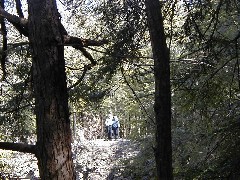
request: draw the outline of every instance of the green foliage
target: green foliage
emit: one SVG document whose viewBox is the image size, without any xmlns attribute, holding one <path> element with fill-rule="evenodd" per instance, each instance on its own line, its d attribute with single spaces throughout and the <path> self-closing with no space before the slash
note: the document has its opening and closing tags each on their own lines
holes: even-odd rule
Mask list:
<svg viewBox="0 0 240 180">
<path fill-rule="evenodd" d="M 98 63 L 93 69 L 89 70 L 82 81 L 75 87 L 69 91 L 71 107 L 73 105 L 73 111 L 91 111 L 97 114 L 101 114 L 105 117 L 110 111 L 119 116 L 122 123 L 127 126 L 121 129 L 131 129 L 127 135 L 127 137 L 135 138 L 146 134 L 152 132 L 153 126 L 152 120 L 148 120 L 152 117 L 153 81 L 152 60 L 148 58 L 150 50 L 149 47 L 149 38 L 148 36 L 144 9 L 144 3 L 141 1 L 107 1 L 104 3 L 97 1 L 88 3 L 84 1 L 77 3 L 70 1 L 68 2 L 76 7 L 71 19 L 78 18 L 79 27 L 89 29 L 85 35 L 91 35 L 88 37 L 94 37 L 106 39 L 110 42 L 102 48 L 95 47 L 88 49 L 94 56 Z M 80 77 L 83 70 L 83 65 L 88 62 L 77 54 L 71 52 L 69 60 L 67 58 L 67 69 L 69 80 L 69 86 L 77 81 L 76 77 Z M 92 18 L 96 20 L 93 27 Z"/>
<path fill-rule="evenodd" d="M 239 51 L 239 1 L 221 0 L 215 1 L 209 0 L 207 1 L 191 1 L 192 3 L 173 1 L 166 1 L 163 5 L 164 23 L 171 56 L 171 62 L 173 145 L 174 174 L 176 179 L 235 179 L 240 176 L 238 170 L 240 160 L 239 123 Z M 67 31 L 73 35 L 91 38 L 96 40 L 101 39 L 107 39 L 109 43 L 101 47 L 87 48 L 97 62 L 96 66 L 87 71 L 83 79 L 69 90 L 69 99 L 72 112 L 83 112 L 100 115 L 104 118 L 110 111 L 119 117 L 121 124 L 121 129 L 127 138 L 140 139 L 154 134 L 154 121 L 153 117 L 154 87 L 153 62 L 150 51 L 150 46 L 143 1 L 127 1 L 116 0 L 112 1 L 65 1 L 67 11 L 73 6 L 71 13 L 61 18 L 79 28 L 74 31 L 72 25 L 68 24 Z M 1 140 L 16 140 L 34 133 L 35 125 L 33 95 L 31 88 L 31 64 L 27 45 L 11 49 L 7 66 L 8 79 L 1 83 L 0 111 Z M 141 142 L 145 150 L 138 158 L 125 162 L 130 167 L 125 173 L 130 176 L 139 179 L 154 171 L 153 153 L 151 148 L 154 143 Z M 66 47 L 66 70 L 68 78 L 68 87 L 72 86 L 82 77 L 85 65 L 89 64 L 89 60 L 84 57 L 76 50 Z"/>
<path fill-rule="evenodd" d="M 149 179 L 154 180 L 156 177 L 155 161 L 154 159 L 153 148 L 149 148 L 152 147 L 153 140 L 154 139 L 150 136 L 140 139 L 137 139 L 137 144 L 139 144 L 138 146 L 140 147 L 141 151 L 135 156 L 126 160 L 124 159 L 120 162 L 123 163 L 126 167 L 122 173 L 124 177 L 130 178 L 133 179 Z M 132 143 L 136 143 L 136 142 L 133 141 Z"/>
<path fill-rule="evenodd" d="M 179 60 L 174 62 L 172 66 L 173 88 L 173 118 L 174 122 L 173 141 L 175 176 L 180 179 L 217 179 L 234 178 L 238 176 L 238 172 L 236 168 L 239 164 L 239 154 L 238 150 L 239 132 L 238 134 L 239 108 L 239 77 L 237 72 L 239 47 L 235 45 L 239 40 L 235 22 L 239 22 L 236 12 L 237 5 L 228 1 L 208 1 L 186 5 L 187 15 L 184 25 L 186 38 L 190 41 L 185 41 L 182 55 L 178 55 Z"/>
<path fill-rule="evenodd" d="M 1 140 L 12 141 L 21 141 L 27 137 L 33 135 L 35 132 L 35 118 L 33 114 L 33 95 L 31 87 L 30 72 L 31 62 L 29 58 L 28 46 L 24 45 L 18 45 L 13 43 L 12 45 L 9 45 L 7 68 L 7 75 L 5 81 L 0 82 L 1 86 L 1 94 L 0 98 L 1 102 L 0 107 L 0 127 L 3 134 Z M 9 40 L 12 41 L 12 39 Z"/>
<path fill-rule="evenodd" d="M 122 64 L 138 62 L 138 57 L 142 55 L 141 50 L 145 45 L 147 41 L 146 28 L 146 22 L 144 12 L 142 8 L 144 4 L 140 1 L 108 1 L 101 6 L 97 7 L 97 12 L 101 13 L 102 15 L 100 19 L 103 22 L 104 32 L 108 32 L 105 35 L 110 42 L 106 50 L 106 55 L 102 58 L 100 72 L 106 73 L 110 76 L 116 72 L 119 68 L 119 66 L 125 66 Z"/>
</svg>

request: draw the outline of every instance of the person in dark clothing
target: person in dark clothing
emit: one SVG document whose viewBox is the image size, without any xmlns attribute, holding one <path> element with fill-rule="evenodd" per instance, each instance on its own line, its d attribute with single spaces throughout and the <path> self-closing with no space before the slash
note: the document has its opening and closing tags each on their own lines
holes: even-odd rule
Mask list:
<svg viewBox="0 0 240 180">
<path fill-rule="evenodd" d="M 117 139 L 119 138 L 119 130 L 120 126 L 119 119 L 118 120 L 117 116 L 113 116 L 112 122 L 112 126 L 113 134 L 114 138 Z"/>
</svg>

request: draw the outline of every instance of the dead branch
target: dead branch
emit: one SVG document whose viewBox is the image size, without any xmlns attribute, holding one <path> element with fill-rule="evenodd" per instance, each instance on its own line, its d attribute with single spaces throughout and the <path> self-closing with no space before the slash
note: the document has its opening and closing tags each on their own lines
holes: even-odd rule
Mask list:
<svg viewBox="0 0 240 180">
<path fill-rule="evenodd" d="M 96 62 L 91 55 L 84 47 L 93 46 L 100 46 L 105 44 L 109 41 L 105 40 L 101 40 L 99 41 L 86 39 L 82 39 L 80 38 L 67 35 L 64 35 L 64 45 L 69 45 L 78 50 L 80 50 L 85 57 L 90 60 L 92 65 L 96 65 L 97 64 Z"/>
<path fill-rule="evenodd" d="M 0 149 L 9 150 L 21 152 L 26 153 L 36 154 L 36 145 L 30 145 L 22 143 L 16 143 L 4 142 L 0 142 Z"/>
<path fill-rule="evenodd" d="M 28 24 L 28 20 L 24 18 L 21 18 L 15 15 L 13 15 L 4 10 L 1 6 L 0 8 L 0 16 L 5 18 L 10 22 L 16 24 L 17 24 L 23 27 L 27 27 Z"/>
<path fill-rule="evenodd" d="M 22 10 L 22 5 L 20 0 L 15 0 L 16 4 L 17 14 L 18 12 L 19 17 L 24 18 L 24 16 Z"/>
<path fill-rule="evenodd" d="M 87 72 L 87 71 L 91 69 L 93 65 L 91 64 L 87 64 L 89 65 L 85 65 L 84 68 L 83 72 L 81 76 L 76 83 L 75 83 L 69 87 L 68 86 L 68 90 L 69 90 L 81 83 Z"/>
<path fill-rule="evenodd" d="M 101 40 L 97 41 L 97 40 L 84 39 L 80 38 L 67 35 L 64 35 L 64 45 L 77 46 L 85 47 L 92 46 L 100 46 L 105 44 L 109 42 L 106 40 Z"/>
<path fill-rule="evenodd" d="M 9 22 L 13 24 L 16 29 L 22 34 L 26 36 L 28 36 L 28 20 L 24 18 L 21 18 L 15 15 L 13 15 L 4 10 L 1 6 L 0 8 L 0 16 L 7 19 Z"/>
<path fill-rule="evenodd" d="M 6 75 L 5 62 L 6 62 L 7 52 L 7 32 L 4 18 L 2 17 L 0 17 L 1 30 L 2 38 L 2 48 L 1 57 L 2 55 L 1 60 L 1 66 L 3 74 L 1 80 L 4 80 Z M 1 0 L 0 3 L 1 1 L 1 6 L 0 6 L 3 10 L 4 8 L 4 0 Z"/>
</svg>

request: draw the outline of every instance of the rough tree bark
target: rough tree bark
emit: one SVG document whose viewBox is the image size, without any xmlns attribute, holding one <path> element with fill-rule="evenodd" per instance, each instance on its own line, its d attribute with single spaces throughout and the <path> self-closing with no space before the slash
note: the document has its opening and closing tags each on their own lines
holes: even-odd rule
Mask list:
<svg viewBox="0 0 240 180">
<path fill-rule="evenodd" d="M 64 55 L 63 37 L 59 28 L 61 24 L 60 19 L 60 15 L 57 10 L 56 2 L 53 0 L 28 0 L 29 12 L 29 23 L 28 21 L 29 39 L 30 45 L 33 51 L 32 53 L 33 63 L 33 79 L 36 109 L 37 131 L 37 150 L 36 155 L 38 159 L 38 162 L 41 179 L 67 179 L 65 180 L 75 179 L 72 157 L 71 146 L 71 136 L 69 115 L 67 90 Z"/>
<path fill-rule="evenodd" d="M 85 66 L 82 76 L 76 84 L 80 83 L 87 70 L 96 64 L 90 53 L 88 53 L 84 47 L 91 46 L 99 46 L 108 42 L 106 40 L 98 41 L 69 36 L 60 21 L 61 17 L 57 9 L 56 0 L 28 0 L 28 19 L 25 19 L 21 10 L 21 2 L 16 0 L 17 4 L 16 4 L 18 16 L 9 13 L 0 5 L 0 18 L 2 21 L 6 19 L 23 35 L 29 38 L 29 43 L 32 50 L 32 72 L 35 98 L 37 127 L 37 141 L 36 145 L 31 145 L 16 143 L 0 142 L 0 149 L 10 150 L 31 153 L 35 154 L 38 160 L 40 176 L 42 180 L 49 179 L 64 179 L 68 180 L 75 179 L 75 175 L 73 165 L 71 147 L 72 136 L 71 136 L 69 115 L 68 102 L 68 97 L 65 68 L 64 53 L 64 45 L 70 45 L 76 49 L 81 51 L 84 56 L 89 59 L 91 63 Z M 1 61 L 1 66 L 4 67 L 4 62 Z M 5 1 L 0 1 L 2 4 Z"/>
<path fill-rule="evenodd" d="M 155 102 L 154 107 L 156 126 L 156 138 L 155 157 L 157 172 L 157 179 L 169 180 L 173 179 L 172 170 L 172 143 L 171 132 L 171 102 L 170 79 L 170 57 L 166 42 L 166 38 L 164 32 L 163 19 L 161 11 L 161 6 L 159 0 L 145 0 L 146 10 L 148 22 L 151 41 L 154 63 L 155 90 Z"/>
</svg>

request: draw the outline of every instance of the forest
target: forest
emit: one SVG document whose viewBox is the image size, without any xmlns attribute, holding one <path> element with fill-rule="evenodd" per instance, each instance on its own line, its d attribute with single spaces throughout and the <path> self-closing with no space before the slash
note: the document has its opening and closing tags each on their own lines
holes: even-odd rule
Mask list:
<svg viewBox="0 0 240 180">
<path fill-rule="evenodd" d="M 24 178 L 49 180 L 56 179 L 62 180 L 83 179 L 133 180 L 137 179 L 180 180 L 217 179 L 236 180 L 240 178 L 240 54 L 240 0 L 86 0 L 0 0 L 0 161 L 0 179 Z M 110 113 L 117 116 L 120 123 L 118 140 L 108 140 L 105 131 L 105 121 Z"/>
</svg>

